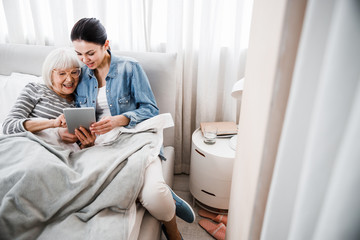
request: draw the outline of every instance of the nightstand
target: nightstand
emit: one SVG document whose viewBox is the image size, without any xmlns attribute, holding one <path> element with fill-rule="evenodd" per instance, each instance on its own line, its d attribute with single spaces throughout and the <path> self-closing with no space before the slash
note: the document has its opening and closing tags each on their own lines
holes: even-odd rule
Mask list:
<svg viewBox="0 0 360 240">
<path fill-rule="evenodd" d="M 191 159 L 190 172 L 190 191 L 192 195 L 197 201 L 199 205 L 209 210 L 225 212 L 229 206 L 229 202 L 233 165 L 235 157 L 235 151 L 230 147 L 229 138 L 217 138 L 215 144 L 211 145 L 205 144 L 203 140 L 204 138 L 200 129 L 194 131 L 192 138 Z"/>
</svg>

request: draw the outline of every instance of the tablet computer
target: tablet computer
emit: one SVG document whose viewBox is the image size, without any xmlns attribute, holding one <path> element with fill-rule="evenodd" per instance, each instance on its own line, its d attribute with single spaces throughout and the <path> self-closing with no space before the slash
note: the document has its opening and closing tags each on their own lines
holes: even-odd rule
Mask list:
<svg viewBox="0 0 360 240">
<path fill-rule="evenodd" d="M 83 108 L 67 108 L 63 109 L 63 111 L 66 121 L 69 133 L 75 134 L 75 129 L 79 128 L 81 126 L 87 129 L 89 129 L 90 125 L 95 122 L 96 122 L 95 113 L 95 109 L 92 107 L 87 107 Z"/>
</svg>

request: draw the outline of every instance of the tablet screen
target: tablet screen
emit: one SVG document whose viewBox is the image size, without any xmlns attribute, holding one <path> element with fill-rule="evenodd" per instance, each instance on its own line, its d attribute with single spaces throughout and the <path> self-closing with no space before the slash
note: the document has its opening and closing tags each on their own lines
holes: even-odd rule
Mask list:
<svg viewBox="0 0 360 240">
<path fill-rule="evenodd" d="M 67 108 L 63 109 L 63 111 L 66 121 L 69 133 L 75 134 L 74 133 L 75 129 L 80 127 L 81 126 L 82 126 L 87 129 L 89 129 L 90 125 L 95 122 L 96 122 L 95 113 L 95 109 L 92 107 L 87 107 L 83 108 Z"/>
</svg>

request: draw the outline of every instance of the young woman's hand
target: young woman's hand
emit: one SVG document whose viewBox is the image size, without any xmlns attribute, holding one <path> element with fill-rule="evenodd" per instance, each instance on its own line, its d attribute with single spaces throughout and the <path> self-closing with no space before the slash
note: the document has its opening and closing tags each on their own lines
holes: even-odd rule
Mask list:
<svg viewBox="0 0 360 240">
<path fill-rule="evenodd" d="M 95 140 L 96 140 L 96 136 L 95 133 L 91 132 L 90 132 L 83 127 L 78 128 L 80 129 L 75 129 L 75 134 L 78 139 L 81 143 L 80 147 L 81 149 L 89 147 L 94 146 Z"/>
<path fill-rule="evenodd" d="M 104 134 L 110 131 L 116 127 L 124 126 L 128 125 L 129 121 L 130 120 L 126 117 L 122 115 L 119 115 L 115 116 L 108 116 L 104 117 L 99 121 L 95 123 L 93 123 L 90 127 L 91 132 L 97 134 Z"/>
<path fill-rule="evenodd" d="M 78 139 L 76 135 L 74 134 L 69 133 L 67 128 L 59 128 L 58 131 L 58 133 L 63 142 L 70 143 L 74 143 L 78 141 Z"/>
</svg>

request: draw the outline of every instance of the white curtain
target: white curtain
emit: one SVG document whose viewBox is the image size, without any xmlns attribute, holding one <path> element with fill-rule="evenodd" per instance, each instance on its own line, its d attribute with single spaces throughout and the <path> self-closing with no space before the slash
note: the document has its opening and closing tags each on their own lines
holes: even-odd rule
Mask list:
<svg viewBox="0 0 360 240">
<path fill-rule="evenodd" d="M 329 1 L 310 0 L 307 7 L 306 14 L 290 96 L 274 173 L 266 210 L 261 239 L 360 239 L 360 194 L 359 190 L 360 176 L 360 40 L 360 2 L 356 0 L 340 1 L 333 0 Z"/>
<path fill-rule="evenodd" d="M 174 52 L 178 53 L 177 90 L 177 113 L 174 117 L 176 128 L 176 152 L 175 173 L 184 172 L 189 174 L 191 139 L 191 134 L 198 127 L 201 121 L 236 121 L 237 111 L 237 102 L 230 96 L 232 85 L 244 75 L 245 52 L 247 47 L 252 7 L 252 0 L 153 0 L 2 0 L 0 7 L 0 43 L 15 43 L 62 46 L 71 46 L 70 33 L 73 24 L 82 17 L 96 17 L 102 22 L 107 30 L 112 49 L 128 51 L 145 51 Z"/>
</svg>

